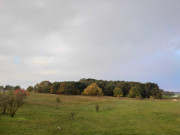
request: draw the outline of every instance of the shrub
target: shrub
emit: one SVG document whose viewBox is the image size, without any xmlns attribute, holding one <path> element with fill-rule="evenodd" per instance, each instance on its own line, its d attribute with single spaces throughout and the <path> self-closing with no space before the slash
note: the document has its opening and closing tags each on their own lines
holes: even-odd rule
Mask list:
<svg viewBox="0 0 180 135">
<path fill-rule="evenodd" d="M 24 90 L 21 89 L 17 90 L 13 91 L 15 92 L 10 91 L 9 90 L 7 99 L 8 107 L 8 112 L 11 117 L 15 117 L 14 116 L 18 109 L 20 107 L 25 103 L 24 100 L 27 95 L 27 92 Z"/>
<path fill-rule="evenodd" d="M 72 119 L 74 119 L 75 113 L 73 112 L 70 113 Z"/>
<path fill-rule="evenodd" d="M 61 101 L 59 97 L 57 97 L 56 100 L 56 108 L 59 109 L 59 104 Z"/>
<path fill-rule="evenodd" d="M 57 103 L 61 102 L 60 98 L 58 97 L 57 96 L 56 101 Z"/>
<path fill-rule="evenodd" d="M 25 90 L 21 89 L 18 89 L 14 91 L 11 90 L 0 94 L 0 99 L 1 113 L 4 114 L 8 114 L 12 117 L 14 117 L 15 114 L 19 107 L 23 105 L 25 103 L 24 100 L 27 95 L 27 92 Z"/>
<path fill-rule="evenodd" d="M 156 98 L 154 96 L 150 96 L 150 99 L 153 100 Z"/>
<path fill-rule="evenodd" d="M 99 110 L 99 105 L 97 103 L 95 107 L 96 111 L 97 113 Z"/>
<path fill-rule="evenodd" d="M 96 83 L 94 83 L 90 85 L 84 90 L 85 91 L 81 94 L 86 95 L 94 95 L 92 96 L 99 95 L 103 95 L 102 90 Z"/>
</svg>

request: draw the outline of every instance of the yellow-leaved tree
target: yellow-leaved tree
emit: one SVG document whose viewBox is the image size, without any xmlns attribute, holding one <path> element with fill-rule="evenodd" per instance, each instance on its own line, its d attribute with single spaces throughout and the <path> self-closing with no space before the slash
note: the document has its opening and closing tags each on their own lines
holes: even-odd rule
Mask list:
<svg viewBox="0 0 180 135">
<path fill-rule="evenodd" d="M 99 95 L 103 95 L 102 89 L 95 83 L 94 83 L 90 85 L 85 89 L 84 90 L 82 94 L 85 95 L 93 95 L 94 96 Z"/>
<path fill-rule="evenodd" d="M 65 90 L 65 88 L 64 88 L 66 84 L 65 83 L 61 83 L 59 89 L 58 88 L 57 94 L 64 94 Z"/>
</svg>

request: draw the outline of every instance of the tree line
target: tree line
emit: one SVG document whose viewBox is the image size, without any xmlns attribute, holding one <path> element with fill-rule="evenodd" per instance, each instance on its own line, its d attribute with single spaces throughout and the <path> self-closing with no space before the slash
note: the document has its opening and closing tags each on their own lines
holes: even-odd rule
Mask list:
<svg viewBox="0 0 180 135">
<path fill-rule="evenodd" d="M 0 86 L 0 91 L 6 91 L 13 90 L 20 89 L 22 88 L 18 85 L 14 86 L 10 85 L 1 86 L 3 85 Z"/>
<path fill-rule="evenodd" d="M 31 92 L 32 91 L 42 93 L 62 94 L 71 95 L 103 95 L 108 96 L 125 97 L 138 98 L 136 97 L 143 98 L 152 98 L 161 99 L 163 90 L 159 89 L 159 87 L 157 84 L 149 82 L 147 83 L 134 82 L 122 81 L 114 81 L 98 80 L 89 78 L 87 79 L 83 78 L 78 81 L 71 81 L 55 82 L 51 83 L 50 81 L 43 81 L 39 83 L 38 83 L 34 86 L 30 86 L 26 89 Z"/>
</svg>

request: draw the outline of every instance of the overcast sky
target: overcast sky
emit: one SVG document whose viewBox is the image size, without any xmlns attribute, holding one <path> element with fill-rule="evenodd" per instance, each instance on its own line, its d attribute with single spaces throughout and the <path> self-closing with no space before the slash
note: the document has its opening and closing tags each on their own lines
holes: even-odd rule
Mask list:
<svg viewBox="0 0 180 135">
<path fill-rule="evenodd" d="M 25 88 L 30 85 L 34 85 L 44 80 L 55 81 L 76 81 L 82 78 L 91 78 L 107 80 L 122 80 L 129 81 L 152 82 L 157 83 L 163 90 L 169 90 L 180 91 L 180 0 L 0 0 L 0 85 L 10 84 L 13 85 L 19 85 Z"/>
</svg>

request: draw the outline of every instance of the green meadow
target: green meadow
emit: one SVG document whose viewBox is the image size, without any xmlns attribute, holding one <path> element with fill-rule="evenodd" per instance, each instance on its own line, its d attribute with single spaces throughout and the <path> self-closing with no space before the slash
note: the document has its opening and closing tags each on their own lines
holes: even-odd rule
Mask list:
<svg viewBox="0 0 180 135">
<path fill-rule="evenodd" d="M 173 102 L 172 99 L 152 100 L 146 99 L 142 100 L 126 98 L 119 98 L 102 96 L 98 97 L 88 96 L 71 96 L 51 94 L 31 93 L 26 100 L 26 104 L 19 108 L 14 118 L 12 118 L 7 115 L 0 115 L 0 135 L 180 135 L 180 102 Z M 62 101 L 57 105 L 56 99 L 58 96 Z M 99 107 L 99 112 L 96 112 L 95 107 L 98 103 Z M 75 115 L 72 118 L 72 112 Z"/>
</svg>

